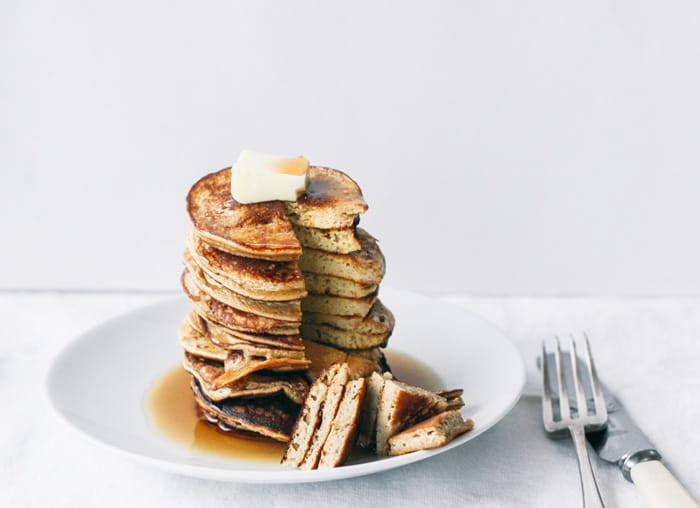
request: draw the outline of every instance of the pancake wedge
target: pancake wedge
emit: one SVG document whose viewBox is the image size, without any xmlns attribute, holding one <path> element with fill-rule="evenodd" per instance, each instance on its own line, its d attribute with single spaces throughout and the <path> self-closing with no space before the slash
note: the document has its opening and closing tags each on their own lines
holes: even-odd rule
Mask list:
<svg viewBox="0 0 700 508">
<path fill-rule="evenodd" d="M 340 348 L 350 350 L 363 350 L 380 347 L 385 347 L 390 334 L 371 334 L 363 333 L 352 330 L 344 330 L 325 325 L 303 324 L 300 328 L 303 339 L 318 342 Z"/>
<path fill-rule="evenodd" d="M 474 424 L 471 419 L 464 420 L 458 410 L 448 410 L 421 422 L 391 437 L 388 442 L 388 455 L 395 456 L 420 450 L 436 448 L 444 445 L 460 435 L 472 429 Z"/>
<path fill-rule="evenodd" d="M 353 330 L 360 333 L 371 334 L 389 334 L 393 330 L 395 322 L 393 314 L 377 299 L 364 317 L 336 315 L 332 314 L 312 312 L 304 312 L 302 319 L 302 324 L 321 325 L 326 325 L 345 330 Z"/>
<path fill-rule="evenodd" d="M 332 468 L 342 465 L 349 455 L 355 442 L 362 404 L 365 396 L 367 383 L 366 378 L 360 378 L 349 382 L 345 387 L 344 393 L 332 424 L 331 430 L 323 446 L 318 465 L 318 469 Z"/>
<path fill-rule="evenodd" d="M 379 285 L 375 283 L 364 283 L 332 276 L 308 272 L 304 272 L 303 275 L 307 291 L 317 295 L 331 295 L 350 298 L 361 298 L 377 292 Z"/>
</svg>

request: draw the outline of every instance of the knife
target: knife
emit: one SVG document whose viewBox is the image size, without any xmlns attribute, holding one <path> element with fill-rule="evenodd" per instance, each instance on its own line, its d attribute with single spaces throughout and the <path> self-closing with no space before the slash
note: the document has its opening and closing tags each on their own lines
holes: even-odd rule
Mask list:
<svg viewBox="0 0 700 508">
<path fill-rule="evenodd" d="M 661 461 L 661 455 L 639 428 L 621 404 L 603 384 L 601 387 L 607 404 L 608 416 L 607 428 L 587 435 L 589 442 L 603 460 L 617 465 L 621 470 L 624 477 L 635 485 L 650 508 L 672 507 L 685 508 L 698 508 L 698 504 Z"/>
<path fill-rule="evenodd" d="M 661 455 L 632 419 L 617 398 L 601 382 L 601 387 L 607 406 L 608 420 L 605 428 L 599 431 L 587 433 L 587 438 L 592 447 L 602 459 L 618 466 L 625 478 L 636 486 L 649 508 L 700 508 L 698 504 L 661 461 Z M 580 360 L 581 365 L 578 372 L 587 377 L 587 370 Z M 592 397 L 587 395 L 588 404 L 593 404 Z M 574 386 L 572 378 L 567 382 L 567 386 Z M 571 376 L 571 371 L 564 373 L 567 377 Z M 590 386 L 590 382 L 584 382 L 584 386 Z M 569 352 L 563 352 L 561 356 L 566 356 Z M 570 395 L 570 401 L 577 400 Z M 552 390 L 556 394 L 556 386 Z"/>
</svg>

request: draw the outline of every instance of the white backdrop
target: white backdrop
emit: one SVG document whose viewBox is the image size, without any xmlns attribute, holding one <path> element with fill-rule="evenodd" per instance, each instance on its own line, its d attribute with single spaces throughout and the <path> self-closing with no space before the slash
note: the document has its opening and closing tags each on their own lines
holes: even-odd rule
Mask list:
<svg viewBox="0 0 700 508">
<path fill-rule="evenodd" d="M 693 1 L 590 0 L 419 2 L 173 2 L 167 1 L 65 2 L 4 0 L 0 4 L 0 262 L 0 288 L 176 288 L 185 226 L 183 199 L 189 185 L 201 175 L 232 163 L 242 148 L 309 157 L 313 162 L 346 169 L 360 184 L 371 207 L 362 224 L 380 240 L 388 261 L 387 285 L 424 291 L 523 294 L 700 294 L 698 222 L 700 215 L 700 3 Z"/>
</svg>

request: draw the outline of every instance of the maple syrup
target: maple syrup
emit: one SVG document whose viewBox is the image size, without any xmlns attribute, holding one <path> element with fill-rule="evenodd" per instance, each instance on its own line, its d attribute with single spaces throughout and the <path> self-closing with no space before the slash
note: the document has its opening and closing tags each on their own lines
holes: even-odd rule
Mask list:
<svg viewBox="0 0 700 508">
<path fill-rule="evenodd" d="M 207 423 L 201 419 L 190 388 L 190 375 L 178 364 L 159 378 L 146 395 L 144 405 L 149 422 L 154 429 L 167 438 L 194 451 L 205 454 L 245 461 L 279 463 L 286 447 L 286 443 L 278 442 L 255 434 L 232 430 L 228 431 L 221 430 L 215 425 Z M 387 350 L 385 355 L 395 377 L 402 381 L 431 390 L 443 389 L 439 376 L 428 367 L 405 353 Z M 363 461 L 368 457 L 368 452 L 357 449 L 352 452 L 349 462 Z"/>
</svg>

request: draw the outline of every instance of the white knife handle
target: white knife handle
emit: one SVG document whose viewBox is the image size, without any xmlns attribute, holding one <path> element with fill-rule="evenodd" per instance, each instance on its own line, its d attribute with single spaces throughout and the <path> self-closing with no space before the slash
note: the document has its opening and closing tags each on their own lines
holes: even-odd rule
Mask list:
<svg viewBox="0 0 700 508">
<path fill-rule="evenodd" d="M 633 482 L 639 490 L 648 508 L 699 508 L 698 504 L 665 466 L 658 460 L 648 460 L 634 465 L 629 472 Z"/>
</svg>

